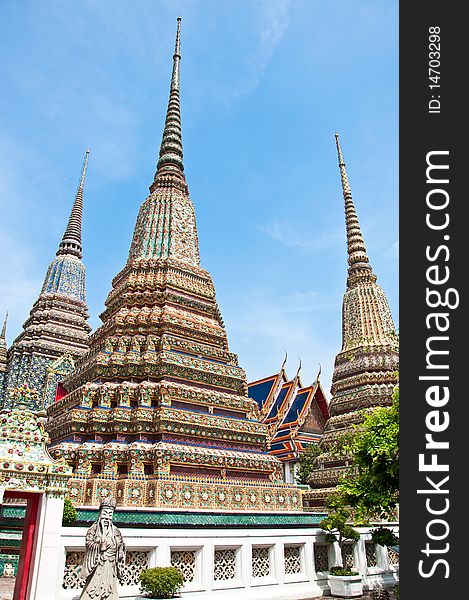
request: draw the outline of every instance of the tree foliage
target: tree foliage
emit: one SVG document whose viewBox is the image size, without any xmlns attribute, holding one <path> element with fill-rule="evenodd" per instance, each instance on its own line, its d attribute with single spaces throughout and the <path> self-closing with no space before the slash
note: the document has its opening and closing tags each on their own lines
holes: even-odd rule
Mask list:
<svg viewBox="0 0 469 600">
<path fill-rule="evenodd" d="M 363 422 L 355 428 L 353 432 L 345 437 L 342 442 L 344 451 L 350 458 L 351 469 L 338 485 L 338 490 L 344 497 L 346 502 L 353 507 L 356 518 L 368 519 L 372 517 L 388 518 L 392 517 L 399 499 L 399 394 L 397 389 L 392 404 L 388 407 L 377 408 L 365 416 Z"/>
<path fill-rule="evenodd" d="M 76 509 L 69 498 L 65 497 L 64 501 L 63 516 L 63 525 L 71 525 L 76 521 L 77 517 L 77 513 Z"/>
<path fill-rule="evenodd" d="M 150 598 L 167 599 L 174 598 L 175 594 L 183 587 L 184 579 L 180 570 L 174 567 L 157 567 L 142 570 L 140 577 L 140 584 L 142 591 Z"/>
<path fill-rule="evenodd" d="M 316 444 L 312 444 L 307 447 L 304 453 L 301 454 L 299 462 L 299 465 L 296 477 L 297 482 L 306 486 L 309 482 L 308 480 L 311 473 L 316 466 L 316 461 L 317 457 L 321 454 L 321 448 Z"/>
<path fill-rule="evenodd" d="M 374 544 L 378 544 L 382 546 L 397 546 L 399 543 L 399 538 L 389 529 L 381 526 L 371 531 L 371 540 Z"/>
<path fill-rule="evenodd" d="M 332 543 L 337 542 L 341 551 L 341 556 L 344 542 L 348 540 L 354 542 L 358 540 L 360 536 L 358 532 L 349 524 L 351 517 L 350 509 L 346 507 L 344 497 L 340 494 L 334 494 L 328 500 L 327 505 L 329 513 L 327 517 L 322 520 L 318 525 L 327 532 L 325 538 L 327 543 Z M 341 567 L 344 565 L 335 565 L 335 567 Z"/>
</svg>

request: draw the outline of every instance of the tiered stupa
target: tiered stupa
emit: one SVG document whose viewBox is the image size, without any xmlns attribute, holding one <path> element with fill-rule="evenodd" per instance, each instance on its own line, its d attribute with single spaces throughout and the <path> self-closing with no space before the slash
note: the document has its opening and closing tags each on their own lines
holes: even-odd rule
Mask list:
<svg viewBox="0 0 469 600">
<path fill-rule="evenodd" d="M 82 261 L 82 237 L 81 233 L 83 204 L 83 192 L 89 153 L 87 149 L 84 161 L 78 187 L 68 223 L 54 260 L 49 265 L 39 297 L 33 306 L 28 319 L 23 326 L 23 330 L 15 340 L 9 350 L 7 371 L 2 407 L 7 408 L 14 408 L 13 390 L 26 385 L 36 393 L 31 396 L 38 399 L 29 408 L 33 410 L 46 407 L 55 399 L 57 386 L 74 367 L 74 361 L 87 351 L 90 327 L 87 321 L 88 312 L 85 300 L 85 267 Z"/>
<path fill-rule="evenodd" d="M 312 473 L 310 481 L 313 491 L 308 492 L 305 504 L 312 508 L 324 506 L 325 498 L 333 492 L 339 479 L 346 471 L 347 457 L 338 457 L 330 451 L 340 435 L 351 429 L 353 425 L 360 422 L 362 410 L 391 404 L 394 389 L 398 380 L 398 339 L 385 293 L 376 282 L 377 278 L 372 271 L 354 204 L 339 140 L 336 133 L 336 140 L 345 207 L 348 257 L 348 268 L 347 289 L 343 299 L 342 322 L 342 348 L 335 361 L 331 391 L 332 398 L 329 407 L 331 416 L 326 424 L 320 446 L 324 451 L 318 460 L 320 467 Z"/>
<path fill-rule="evenodd" d="M 57 458 L 64 457 L 73 469 L 69 492 L 74 504 L 96 506 L 104 496 L 113 495 L 120 506 L 182 510 L 201 510 L 298 511 L 301 507 L 301 492 L 283 483 L 281 462 L 267 453 L 268 428 L 260 423 L 257 403 L 248 397 L 245 371 L 238 366 L 237 356 L 229 352 L 227 337 L 210 274 L 200 266 L 195 216 L 184 173 L 180 112 L 180 23 L 178 19 L 169 101 L 158 163 L 149 195 L 140 208 L 126 265 L 114 279 L 101 318 L 104 324 L 91 336 L 89 352 L 78 362 L 75 372 L 64 382 L 69 394 L 49 408 L 48 428 L 52 441 L 51 454 Z"/>
</svg>

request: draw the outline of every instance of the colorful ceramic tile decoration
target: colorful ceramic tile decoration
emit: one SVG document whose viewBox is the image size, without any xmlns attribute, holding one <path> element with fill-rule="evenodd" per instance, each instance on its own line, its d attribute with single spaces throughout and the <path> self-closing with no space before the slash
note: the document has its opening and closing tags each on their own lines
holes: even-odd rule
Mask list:
<svg viewBox="0 0 469 600">
<path fill-rule="evenodd" d="M 6 490 L 29 492 L 45 492 L 49 496 L 63 497 L 67 490 L 67 481 L 72 472 L 64 460 L 52 460 L 47 449 L 49 437 L 44 428 L 45 416 L 31 411 L 16 408 L 11 410 L 0 412 L 0 487 Z M 23 405 L 27 405 L 35 399 L 28 398 L 31 393 L 26 384 L 20 389 L 15 390 L 16 399 Z"/>
<path fill-rule="evenodd" d="M 103 323 L 90 338 L 90 350 L 76 362 L 74 371 L 63 381 L 68 394 L 50 406 L 48 428 L 52 441 L 51 452 L 54 457 L 65 459 L 74 471 L 68 487 L 70 496 L 76 506 L 97 506 L 103 497 L 112 495 L 121 507 L 157 508 L 179 510 L 298 512 L 302 508 L 301 490 L 284 483 L 281 462 L 268 453 L 268 427 L 261 423 L 257 403 L 248 397 L 246 376 L 235 355 L 229 351 L 227 337 L 210 274 L 201 267 L 194 210 L 184 173 L 179 94 L 180 20 L 178 24 L 168 107 L 159 157 L 149 196 L 140 207 L 126 266 L 114 279 L 101 318 Z"/>
<path fill-rule="evenodd" d="M 14 408 L 13 391 L 24 384 L 38 393 L 30 397 L 29 409 L 36 410 L 45 408 L 55 400 L 57 385 L 73 368 L 75 359 L 84 354 L 88 348 L 88 339 L 91 328 L 88 324 L 88 312 L 85 300 L 85 267 L 82 261 L 82 238 L 81 233 L 83 202 L 83 192 L 89 153 L 86 151 L 81 175 L 69 221 L 55 257 L 49 267 L 39 297 L 33 306 L 20 334 L 9 349 L 6 366 L 4 357 L 5 335 L 4 330 L 0 339 L 0 408 Z"/>
<path fill-rule="evenodd" d="M 398 338 L 385 293 L 377 283 L 370 264 L 352 196 L 339 140 L 336 133 L 336 140 L 345 206 L 348 257 L 348 270 L 347 287 L 343 301 L 342 324 L 343 338 L 341 351 L 336 357 L 331 390 L 332 398 L 329 407 L 331 418 L 327 421 L 320 445 L 324 450 L 320 458 L 321 467 L 312 473 L 310 483 L 314 489 L 305 495 L 305 504 L 312 508 L 324 506 L 325 499 L 332 491 L 345 470 L 345 458 L 341 462 L 327 453 L 338 437 L 360 421 L 360 410 L 367 408 L 390 405 L 395 387 L 398 381 Z"/>
<path fill-rule="evenodd" d="M 1 406 L 4 393 L 4 389 L 7 372 L 7 354 L 6 331 L 7 325 L 8 313 L 7 313 L 3 324 L 0 336 L 0 406 Z"/>
</svg>

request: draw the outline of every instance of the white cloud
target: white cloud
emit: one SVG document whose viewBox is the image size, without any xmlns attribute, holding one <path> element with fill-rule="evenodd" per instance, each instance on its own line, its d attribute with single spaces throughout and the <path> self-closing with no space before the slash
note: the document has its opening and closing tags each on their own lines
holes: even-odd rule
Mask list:
<svg viewBox="0 0 469 600">
<path fill-rule="evenodd" d="M 294 248 L 298 248 L 306 252 L 311 253 L 318 252 L 333 246 L 336 246 L 338 241 L 340 241 L 343 235 L 343 231 L 330 231 L 317 236 L 315 231 L 313 237 L 307 237 L 294 226 L 290 222 L 273 221 L 267 224 L 259 226 L 259 229 L 275 241 L 287 247 Z"/>
<path fill-rule="evenodd" d="M 240 365 L 247 368 L 248 380 L 254 380 L 272 374 L 279 369 L 286 351 L 288 355 L 287 372 L 291 377 L 297 369 L 300 357 L 302 362 L 302 381 L 305 386 L 313 381 L 318 371 L 318 362 L 322 365 L 322 380 L 325 390 L 329 390 L 335 354 L 339 351 L 340 340 L 335 338 L 332 331 L 323 337 L 319 332 L 319 323 L 322 319 L 321 312 L 330 309 L 340 313 L 340 307 L 324 299 L 320 293 L 313 290 L 276 296 L 274 294 L 259 290 L 239 299 L 237 303 L 224 309 L 225 320 L 232 349 L 239 354 Z M 313 319 L 311 312 L 317 312 Z"/>
<path fill-rule="evenodd" d="M 283 38 L 288 27 L 289 23 L 289 11 L 292 0 L 263 0 L 260 5 L 260 9 L 258 13 L 258 20 L 260 24 L 259 33 L 259 44 L 257 49 L 247 61 L 249 65 L 251 73 L 247 80 L 237 89 L 234 95 L 238 98 L 250 94 L 261 82 L 263 75 L 271 60 L 277 47 Z"/>
</svg>

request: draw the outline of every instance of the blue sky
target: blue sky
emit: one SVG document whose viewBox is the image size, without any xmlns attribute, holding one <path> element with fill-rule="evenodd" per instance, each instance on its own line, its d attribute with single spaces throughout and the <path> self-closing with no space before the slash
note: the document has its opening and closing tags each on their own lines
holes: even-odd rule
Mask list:
<svg viewBox="0 0 469 600">
<path fill-rule="evenodd" d="M 125 264 L 137 212 L 153 178 L 166 109 L 177 14 L 182 16 L 182 111 L 185 166 L 191 196 L 196 209 L 202 265 L 211 272 L 231 345 L 251 380 L 277 371 L 287 350 L 289 374 L 293 375 L 301 356 L 303 383 L 310 383 L 322 363 L 322 381 L 328 393 L 334 359 L 341 346 L 341 305 L 346 276 L 346 251 L 343 205 L 333 132 L 339 131 L 351 185 L 372 266 L 388 297 L 398 326 L 398 3 L 393 0 L 253 0 L 245 3 L 240 0 L 61 0 L 3 0 L 0 9 L 0 228 L 0 311 L 10 310 L 8 342 L 20 332 L 65 228 L 87 145 L 91 152 L 85 192 L 84 229 L 84 261 L 87 267 L 87 295 L 92 327 L 96 328 L 112 278 Z"/>
</svg>

